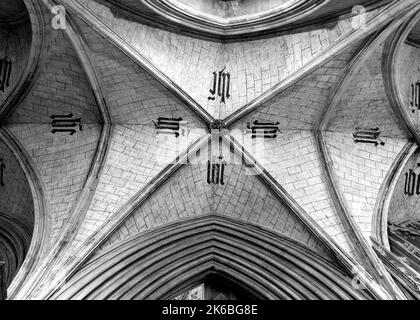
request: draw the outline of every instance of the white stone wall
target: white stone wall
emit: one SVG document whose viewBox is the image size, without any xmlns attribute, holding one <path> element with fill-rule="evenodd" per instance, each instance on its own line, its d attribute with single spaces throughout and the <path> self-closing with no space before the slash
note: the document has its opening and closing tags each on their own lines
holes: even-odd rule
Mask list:
<svg viewBox="0 0 420 320">
<path fill-rule="evenodd" d="M 88 45 L 105 88 L 112 119 L 114 126 L 108 155 L 94 196 L 81 229 L 77 237 L 77 243 L 80 243 L 97 230 L 128 201 L 167 166 L 175 161 L 177 154 L 185 150 L 189 144 L 207 133 L 206 125 L 184 104 L 134 62 L 113 46 L 87 27 L 83 29 Z M 183 121 L 179 147 L 175 138 L 171 137 L 158 136 L 153 123 L 160 117 L 177 118 L 181 117 Z"/>
<path fill-rule="evenodd" d="M 372 234 L 372 223 L 374 207 L 377 200 L 379 191 L 392 164 L 407 142 L 405 139 L 396 139 L 384 138 L 385 146 L 380 146 L 376 147 L 372 145 L 362 144 L 355 144 L 351 133 L 328 132 L 325 136 L 327 147 L 332 159 L 335 173 L 340 190 L 344 195 L 345 199 L 353 217 L 366 239 L 369 241 Z"/>
<path fill-rule="evenodd" d="M 347 34 L 352 30 L 350 21 L 344 20 L 335 25 L 329 25 L 309 31 L 303 31 L 268 39 L 245 42 L 234 43 L 225 45 L 224 50 L 223 61 L 226 61 L 227 69 L 232 73 L 232 99 L 224 106 L 222 105 L 222 118 L 227 116 L 244 105 L 251 102 L 283 80 L 297 71 L 319 55 L 326 52 L 337 41 Z M 319 80 L 319 82 L 330 82 L 329 76 L 334 77 L 334 72 Z M 308 89 L 306 93 L 310 93 Z"/>
<path fill-rule="evenodd" d="M 84 185 L 93 161 L 101 131 L 98 108 L 89 83 L 79 62 L 75 51 L 63 31 L 56 31 L 49 57 L 40 76 L 33 89 L 8 120 L 7 128 L 11 131 L 23 146 L 35 165 L 47 189 L 48 213 L 52 223 L 48 239 L 52 241 L 58 237 L 66 219 L 68 219 L 75 204 L 78 196 Z M 81 118 L 83 131 L 79 131 L 72 136 L 67 133 L 51 134 L 51 115 L 66 115 L 73 113 L 74 118 Z"/>
<path fill-rule="evenodd" d="M 345 251 L 354 257 L 353 249 L 350 244 L 350 241 L 342 224 L 339 216 L 334 206 L 324 175 L 322 168 L 323 165 L 316 145 L 316 141 L 313 133 L 309 131 L 294 131 L 288 130 L 282 132 L 275 140 L 265 140 L 264 149 L 248 147 L 248 149 L 260 163 L 262 163 L 267 170 L 274 178 L 292 197 L 321 228 Z"/>
<path fill-rule="evenodd" d="M 51 115 L 72 113 L 77 118 L 82 117 L 82 123 L 96 123 L 100 122 L 99 112 L 94 96 L 87 78 L 79 61 L 75 50 L 63 30 L 58 30 L 53 32 L 54 39 L 52 40 L 51 47 L 47 61 L 42 67 L 41 73 L 33 88 L 26 98 L 8 120 L 8 123 L 17 124 L 17 123 L 32 124 L 51 124 Z"/>
<path fill-rule="evenodd" d="M 264 40 L 257 40 L 244 43 L 222 44 L 192 38 L 145 26 L 125 18 L 123 13 L 117 18 L 110 8 L 94 1 L 82 0 L 80 1 L 96 14 L 120 36 L 137 50 L 216 118 L 222 118 L 250 102 L 288 76 L 295 72 L 314 58 L 326 51 L 337 41 L 342 39 L 352 31 L 351 19 L 340 20 L 337 24 L 327 25 L 311 31 L 301 31 Z M 232 76 L 231 86 L 232 96 L 225 105 L 217 101 L 208 100 L 214 71 L 221 71 L 225 65 Z"/>
<path fill-rule="evenodd" d="M 330 257 L 330 253 L 304 225 L 291 210 L 287 208 L 265 184 L 257 176 L 247 175 L 247 169 L 241 164 L 231 164 L 227 166 L 225 174 L 225 185 L 207 185 L 207 166 L 201 163 L 206 154 L 206 148 L 202 148 L 201 159 L 195 163 L 183 166 L 177 173 L 148 199 L 114 232 L 102 249 L 151 228 L 191 217 L 209 214 L 218 214 L 225 215 L 270 229 L 307 245 L 327 258 Z M 225 147 L 224 151 L 230 150 Z"/>
<path fill-rule="evenodd" d="M 280 123 L 280 129 L 291 130 L 312 130 L 320 119 L 329 102 L 332 92 L 336 84 L 356 50 L 357 43 L 333 59 L 321 66 L 298 82 L 292 86 L 278 94 L 270 100 L 260 106 L 249 115 L 248 115 L 235 125 L 235 129 L 242 129 L 246 128 L 246 124 L 255 120 L 262 122 L 269 122 L 271 121 Z"/>
<path fill-rule="evenodd" d="M 79 132 L 72 136 L 66 134 L 52 135 L 50 125 L 8 125 L 8 128 L 24 147 L 30 156 L 38 171 L 41 175 L 42 181 L 46 187 L 46 196 L 48 204 L 47 211 L 52 223 L 52 230 L 49 231 L 49 239 L 52 241 L 61 235 L 61 232 L 65 222 L 70 216 L 79 194 L 85 184 L 88 173 L 92 165 L 98 142 L 101 128 L 99 126 L 90 124 L 84 126 L 83 132 Z"/>
<path fill-rule="evenodd" d="M 366 239 L 370 241 L 372 226 L 373 210 L 378 197 L 378 193 L 393 162 L 408 141 L 404 132 L 391 108 L 385 91 L 381 65 L 382 64 L 383 42 L 350 74 L 350 81 L 332 115 L 325 137 L 327 148 L 333 162 L 333 170 L 336 177 L 340 192 L 342 192 L 353 217 Z M 385 146 L 369 144 L 356 144 L 353 139 L 353 133 L 357 127 L 362 128 L 378 128 L 382 131 L 381 140 L 385 142 Z"/>
<path fill-rule="evenodd" d="M 235 138 L 241 141 L 241 132 L 246 129 L 247 123 L 257 120 L 265 122 L 279 122 L 280 132 L 275 140 L 265 140 L 263 148 L 252 148 L 247 141 L 247 149 L 262 163 L 269 172 L 313 219 L 319 224 L 321 228 L 339 244 L 344 251 L 355 257 L 348 237 L 333 203 L 327 186 L 322 168 L 322 161 L 318 152 L 313 131 L 314 127 L 319 121 L 329 102 L 332 92 L 359 45 L 355 44 L 332 60 L 323 65 L 294 85 L 258 108 L 252 113 L 236 124 L 234 134 Z"/>
</svg>

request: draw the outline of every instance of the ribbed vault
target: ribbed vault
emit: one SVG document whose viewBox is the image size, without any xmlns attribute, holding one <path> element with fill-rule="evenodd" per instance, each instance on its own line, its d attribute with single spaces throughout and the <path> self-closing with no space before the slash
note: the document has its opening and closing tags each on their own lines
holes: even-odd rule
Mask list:
<svg viewBox="0 0 420 320">
<path fill-rule="evenodd" d="M 367 7 L 364 26 L 356 24 L 350 7 L 360 2 L 294 1 L 292 6 L 272 13 L 283 15 L 276 32 L 263 38 L 233 41 L 234 21 L 224 21 L 218 36 L 208 36 L 213 32 L 196 17 L 177 16 L 176 25 L 191 24 L 186 33 L 168 26 L 168 9 L 176 10 L 172 1 L 127 1 L 124 6 L 119 1 L 85 0 L 26 0 L 32 31 L 26 23 L 28 41 L 20 59 L 27 68 L 19 68 L 10 91 L 0 96 L 2 136 L 18 156 L 34 200 L 35 240 L 21 275 L 10 289 L 10 298 L 41 299 L 144 299 L 169 298 L 197 284 L 210 274 L 217 273 L 263 299 L 406 299 L 404 295 L 372 248 L 371 236 L 386 240 L 386 201 L 413 144 L 418 143 L 418 124 L 407 108 L 407 87 L 417 74 L 403 67 L 418 62 L 419 50 L 404 41 L 418 22 L 419 1 L 382 1 Z M 217 146 L 219 153 L 238 162 L 227 165 L 224 186 L 208 183 L 208 145 Z M 254 121 L 278 123 L 278 134 L 258 148 L 243 134 Z M 209 99 L 212 75 L 227 69 L 231 76 L 231 94 L 225 102 Z M 384 145 L 355 144 L 353 133 L 359 127 L 380 129 Z M 180 137 L 161 137 L 155 127 L 158 118 L 183 119 Z M 52 119 L 67 114 L 82 122 L 71 135 L 52 133 Z M 58 3 L 67 9 L 67 29 L 49 30 L 49 11 Z M 152 5 L 172 4 L 154 18 L 158 23 L 145 23 L 143 15 L 138 10 L 138 4 Z M 268 27 L 270 18 L 256 7 L 248 12 L 261 28 Z M 356 274 L 366 285 L 366 291 L 354 290 L 350 280 Z M 326 20 L 311 22 L 306 16 L 313 11 Z M 241 32 L 256 25 L 249 21 Z M 152 274 L 148 265 L 157 265 Z M 2 40 L 11 45 L 10 36 Z"/>
</svg>

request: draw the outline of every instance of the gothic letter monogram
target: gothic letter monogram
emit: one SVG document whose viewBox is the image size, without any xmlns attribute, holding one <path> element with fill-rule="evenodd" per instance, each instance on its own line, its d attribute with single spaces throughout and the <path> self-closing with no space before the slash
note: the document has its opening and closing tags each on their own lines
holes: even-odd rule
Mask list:
<svg viewBox="0 0 420 320">
<path fill-rule="evenodd" d="M 273 123 L 275 122 L 260 122 L 257 120 L 252 123 L 254 124 L 248 123 L 247 128 L 251 130 L 252 130 L 252 139 L 263 138 L 270 138 L 274 139 L 277 138 L 277 133 L 280 132 L 279 127 L 278 129 L 279 122 Z"/>
<path fill-rule="evenodd" d="M 223 70 L 218 73 L 217 72 L 213 72 L 213 88 L 209 90 L 211 95 L 208 99 L 209 100 L 215 100 L 216 94 L 221 98 L 221 103 L 226 103 L 226 100 L 230 98 L 230 81 L 231 77 L 230 73 L 225 73 L 226 66 Z"/>
<path fill-rule="evenodd" d="M 169 118 L 159 117 L 157 123 L 153 121 L 154 124 L 158 135 L 160 134 L 169 135 L 173 135 L 177 138 L 179 137 L 180 133 L 180 124 L 183 119 L 181 118 L 176 119 L 172 118 Z"/>
<path fill-rule="evenodd" d="M 353 135 L 355 143 L 362 143 L 375 144 L 375 146 L 381 145 L 384 146 L 385 144 L 380 138 L 381 132 L 379 128 L 369 129 L 356 128 L 354 133 Z"/>
<path fill-rule="evenodd" d="M 76 133 L 76 129 L 74 129 L 78 126 L 80 131 L 84 131 L 83 130 L 81 122 L 81 118 L 76 119 L 72 119 L 74 115 L 70 113 L 69 115 L 55 115 L 51 116 L 52 122 L 51 124 L 54 129 L 52 130 L 52 134 L 66 132 L 71 134 L 69 135 L 73 135 Z"/>
</svg>

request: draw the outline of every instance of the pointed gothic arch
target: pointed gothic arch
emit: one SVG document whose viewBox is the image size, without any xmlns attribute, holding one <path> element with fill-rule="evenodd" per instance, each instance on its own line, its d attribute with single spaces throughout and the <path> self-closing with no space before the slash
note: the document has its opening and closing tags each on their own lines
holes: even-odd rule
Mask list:
<svg viewBox="0 0 420 320">
<path fill-rule="evenodd" d="M 217 215 L 209 215 L 163 226 L 138 235 L 97 254 L 85 265 L 57 292 L 52 297 L 53 299 L 122 300 L 146 300 L 169 299 L 201 283 L 207 277 L 214 274 L 224 277 L 258 299 L 323 299 L 327 300 L 348 299 L 367 299 L 366 292 L 354 290 L 351 277 L 337 265 L 322 258 L 306 246 L 260 227 Z"/>
</svg>

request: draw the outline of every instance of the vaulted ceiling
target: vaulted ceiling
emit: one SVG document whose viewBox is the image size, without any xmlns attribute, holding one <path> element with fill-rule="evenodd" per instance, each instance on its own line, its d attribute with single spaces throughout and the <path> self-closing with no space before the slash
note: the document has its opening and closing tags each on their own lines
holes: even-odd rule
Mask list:
<svg viewBox="0 0 420 320">
<path fill-rule="evenodd" d="M 420 143 L 419 126 L 405 100 L 405 91 L 418 74 L 403 67 L 420 62 L 419 50 L 405 43 L 408 33 L 415 34 L 419 7 L 418 1 L 197 1 L 192 7 L 184 0 L 148 1 L 58 0 L 24 1 L 31 10 L 31 20 L 17 24 L 12 31 L 23 39 L 21 47 L 4 34 L 0 40 L 9 44 L 7 52 L 0 52 L 14 59 L 14 72 L 10 86 L 0 97 L 1 137 L 17 155 L 31 191 L 35 217 L 34 238 L 27 262 L 9 290 L 12 298 L 38 298 L 59 297 L 62 286 L 75 275 L 82 277 L 91 264 L 135 239 L 148 239 L 148 233 L 205 216 L 247 225 L 279 240 L 286 238 L 319 257 L 333 270 L 339 269 L 347 283 L 355 273 L 364 279 L 371 296 L 378 298 L 405 298 L 371 247 L 371 237 L 379 238 L 388 219 L 380 210 L 394 171 L 415 141 Z M 209 183 L 207 156 L 212 145 L 218 150 L 212 156 L 239 160 L 226 166 L 224 185 Z M 254 122 L 278 124 L 278 134 L 256 146 L 247 127 Z M 230 74 L 230 94 L 224 102 L 210 98 L 214 75 L 224 71 Z M 159 118 L 184 120 L 180 136 L 161 137 L 155 127 Z M 356 144 L 353 136 L 355 128 L 379 128 L 383 144 Z M 64 5 L 68 14 L 65 29 L 51 29 L 50 12 L 54 5 Z M 53 132 L 56 117 L 75 119 L 72 134 Z M 18 11 L 19 4 L 12 4 L 7 9 Z"/>
</svg>

